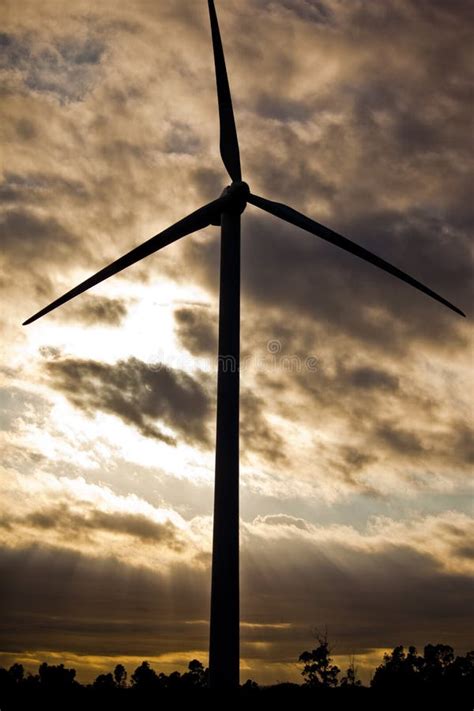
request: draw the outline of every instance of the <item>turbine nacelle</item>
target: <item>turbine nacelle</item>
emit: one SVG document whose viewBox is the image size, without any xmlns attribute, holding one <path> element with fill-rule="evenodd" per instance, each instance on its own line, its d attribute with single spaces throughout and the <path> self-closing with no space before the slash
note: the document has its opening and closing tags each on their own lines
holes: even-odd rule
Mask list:
<svg viewBox="0 0 474 711">
<path fill-rule="evenodd" d="M 225 198 L 230 210 L 238 212 L 241 214 L 245 209 L 250 193 L 249 185 L 245 182 L 241 180 L 231 182 L 231 184 L 225 187 L 221 195 L 222 198 Z"/>
<path fill-rule="evenodd" d="M 217 226 L 221 226 L 221 215 L 224 211 L 236 214 L 242 214 L 247 205 L 248 199 L 251 193 L 248 184 L 240 180 L 236 180 L 224 188 L 219 199 L 222 201 L 222 207 L 221 211 L 211 222 L 212 225 Z"/>
</svg>

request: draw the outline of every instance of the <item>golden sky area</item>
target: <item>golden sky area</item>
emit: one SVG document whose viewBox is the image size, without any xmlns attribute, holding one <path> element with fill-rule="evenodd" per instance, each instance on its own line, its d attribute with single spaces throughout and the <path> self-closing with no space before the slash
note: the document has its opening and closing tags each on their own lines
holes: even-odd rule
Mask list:
<svg viewBox="0 0 474 711">
<path fill-rule="evenodd" d="M 473 547 L 472 496 L 472 262 L 469 241 L 472 206 L 471 3 L 460 1 L 228 0 L 217 3 L 238 129 L 244 178 L 256 193 L 286 203 L 354 239 L 422 281 L 467 312 L 465 320 L 402 283 L 326 243 L 248 206 L 242 222 L 241 532 L 241 676 L 263 682 L 299 679 L 298 654 L 314 645 L 313 628 L 328 629 L 337 663 L 344 669 L 353 655 L 365 681 L 388 647 L 400 644 L 448 643 L 460 654 L 471 648 Z M 84 681 L 122 661 L 131 671 L 145 658 L 163 672 L 185 667 L 194 656 L 207 663 L 215 421 L 219 231 L 214 227 L 178 241 L 26 328 L 19 325 L 41 307 L 134 246 L 220 194 L 228 181 L 218 154 L 218 119 L 207 3 L 196 0 L 103 0 L 3 0 L 0 9 L 1 132 L 2 150 L 0 196 L 2 302 L 0 388 L 1 456 L 0 541 L 2 603 L 0 665 L 20 660 L 32 671 L 41 661 L 70 663 Z"/>
</svg>

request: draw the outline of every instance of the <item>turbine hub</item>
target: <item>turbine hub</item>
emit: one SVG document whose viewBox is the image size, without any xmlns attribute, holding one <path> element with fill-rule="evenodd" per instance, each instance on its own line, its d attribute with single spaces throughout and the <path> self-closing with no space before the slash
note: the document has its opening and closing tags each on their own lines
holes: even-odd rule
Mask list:
<svg viewBox="0 0 474 711">
<path fill-rule="evenodd" d="M 243 181 L 234 181 L 229 186 L 225 187 L 222 193 L 222 197 L 227 197 L 229 204 L 229 209 L 242 213 L 246 206 L 248 197 L 250 193 L 249 187 L 247 183 Z"/>
</svg>

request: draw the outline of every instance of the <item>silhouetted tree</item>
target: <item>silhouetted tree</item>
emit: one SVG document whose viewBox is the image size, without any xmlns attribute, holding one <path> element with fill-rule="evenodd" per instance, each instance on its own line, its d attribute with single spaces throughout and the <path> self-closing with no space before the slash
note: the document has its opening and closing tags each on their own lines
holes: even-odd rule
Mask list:
<svg viewBox="0 0 474 711">
<path fill-rule="evenodd" d="M 20 684 L 24 679 L 24 668 L 20 663 L 15 663 L 9 668 L 8 673 L 15 684 Z"/>
<path fill-rule="evenodd" d="M 472 689 L 474 686 L 474 651 L 470 651 L 463 657 L 457 656 L 451 666 L 446 670 L 445 674 L 449 681 L 455 680 L 458 683 L 467 683 Z"/>
<path fill-rule="evenodd" d="M 208 680 L 208 669 L 205 669 L 202 663 L 199 660 L 195 659 L 188 663 L 188 670 L 182 677 L 184 685 L 196 688 L 203 688 L 207 686 Z"/>
<path fill-rule="evenodd" d="M 117 664 L 114 669 L 113 676 L 117 687 L 122 688 L 126 686 L 127 672 L 125 668 L 122 664 Z"/>
<path fill-rule="evenodd" d="M 244 696 L 253 695 L 257 694 L 260 690 L 258 684 L 254 681 L 255 680 L 247 679 L 245 683 L 241 686 Z"/>
<path fill-rule="evenodd" d="M 333 708 L 332 698 L 344 708 L 380 709 L 393 702 L 402 708 L 409 699 L 411 707 L 472 710 L 474 679 L 474 650 L 463 656 L 455 656 L 453 648 L 444 644 L 426 645 L 423 656 L 418 655 L 416 648 L 399 646 L 384 656 L 384 662 L 376 670 L 370 689 L 360 684 L 353 657 L 346 672 L 338 684 L 339 668 L 333 664 L 327 636 L 316 633 L 317 647 L 300 655 L 299 660 L 305 665 L 302 673 L 305 682 L 302 686 L 292 683 L 279 683 L 269 687 L 260 687 L 249 679 L 238 691 L 242 698 L 256 695 L 276 704 L 292 703 L 299 708 L 302 702 L 317 700 L 318 708 Z M 163 708 L 174 698 L 182 700 L 207 698 L 208 671 L 199 660 L 195 659 L 189 662 L 187 672 L 156 673 L 147 661 L 142 662 L 131 675 L 131 686 L 126 685 L 127 674 L 123 665 L 117 664 L 113 672 L 99 674 L 91 685 L 83 686 L 75 680 L 76 670 L 44 663 L 40 665 L 38 675 L 26 674 L 21 664 L 13 664 L 8 670 L 0 667 L 0 709 L 8 711 L 38 708 L 57 709 L 109 708 L 124 711 L 128 709 L 152 709 L 164 699 Z M 452 706 L 451 699 L 456 699 L 456 706 Z"/>
<path fill-rule="evenodd" d="M 183 685 L 181 675 L 179 671 L 174 671 L 167 677 L 164 675 L 159 675 L 164 681 L 165 688 L 169 690 L 173 690 L 175 691 L 181 689 Z"/>
<path fill-rule="evenodd" d="M 131 676 L 132 685 L 137 689 L 147 693 L 155 691 L 160 685 L 160 680 L 157 674 L 150 666 L 149 661 L 143 661 L 141 665 L 135 670 Z"/>
<path fill-rule="evenodd" d="M 9 694 L 14 692 L 19 683 L 18 678 L 18 671 L 13 667 L 21 667 L 21 665 L 17 665 L 15 664 L 8 670 L 4 668 L 0 668 L 0 687 L 1 691 L 5 694 Z"/>
<path fill-rule="evenodd" d="M 357 668 L 355 665 L 354 658 L 351 658 L 351 660 L 345 676 L 341 678 L 340 682 L 341 686 L 350 687 L 361 686 L 361 681 L 357 679 Z"/>
<path fill-rule="evenodd" d="M 397 692 L 402 690 L 412 693 L 436 692 L 454 693 L 458 695 L 472 693 L 472 688 L 474 684 L 474 652 L 470 652 L 464 657 L 455 657 L 453 648 L 448 645 L 440 644 L 435 645 L 429 644 L 425 646 L 423 656 L 418 656 L 415 647 L 409 647 L 407 655 L 402 646 L 395 647 L 391 653 L 384 655 L 384 663 L 377 668 L 371 683 L 372 687 L 379 689 Z"/>
<path fill-rule="evenodd" d="M 439 685 L 447 676 L 448 669 L 454 662 L 454 651 L 452 647 L 448 645 L 440 644 L 435 645 L 429 644 L 424 647 L 424 663 L 422 668 L 424 680 L 433 685 Z"/>
<path fill-rule="evenodd" d="M 327 634 L 322 635 L 316 631 L 315 635 L 320 645 L 311 651 L 305 651 L 300 655 L 299 660 L 305 664 L 304 668 L 301 673 L 305 680 L 305 684 L 311 686 L 336 687 L 338 682 L 337 677 L 341 670 L 336 666 L 332 664 Z"/>
<path fill-rule="evenodd" d="M 414 689 L 422 680 L 421 670 L 424 664 L 423 658 L 417 655 L 416 647 L 410 646 L 407 654 L 405 654 L 404 647 L 400 645 L 393 649 L 391 653 L 384 655 L 384 663 L 376 668 L 374 676 L 371 683 L 372 687 L 400 689 L 400 687 Z"/>
<path fill-rule="evenodd" d="M 39 679 L 41 686 L 52 689 L 61 690 L 71 688 L 76 683 L 75 681 L 76 669 L 68 669 L 62 664 L 56 666 L 48 664 L 44 662 L 39 666 Z"/>
<path fill-rule="evenodd" d="M 108 673 L 104 674 L 99 674 L 93 683 L 93 688 L 98 689 L 105 691 L 109 691 L 116 688 L 116 685 L 112 673 Z"/>
</svg>

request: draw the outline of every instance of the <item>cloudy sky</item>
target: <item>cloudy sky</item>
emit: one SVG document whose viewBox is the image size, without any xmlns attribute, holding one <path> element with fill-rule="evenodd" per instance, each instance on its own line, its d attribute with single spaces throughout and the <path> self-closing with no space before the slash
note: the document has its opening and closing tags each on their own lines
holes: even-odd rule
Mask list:
<svg viewBox="0 0 474 711">
<path fill-rule="evenodd" d="M 243 217 L 242 260 L 241 566 L 242 676 L 264 682 L 299 678 L 298 654 L 315 644 L 311 630 L 327 628 L 338 663 L 344 668 L 353 653 L 364 677 L 392 644 L 450 643 L 460 654 L 472 646 L 467 621 L 472 610 L 472 367 L 470 312 L 473 273 L 467 234 L 472 212 L 470 55 L 473 12 L 470 2 L 434 0 L 223 0 L 217 3 L 236 115 L 244 177 L 256 193 L 287 203 L 359 242 L 433 288 L 469 314 L 466 320 L 377 269 L 249 206 Z M 207 4 L 202 0 L 42 0 L 2 0 L 0 41 L 2 173 L 0 186 L 1 256 L 1 531 L 2 605 L 0 665 L 19 660 L 32 670 L 42 660 L 73 664 L 84 681 L 122 661 L 130 670 L 145 658 L 162 671 L 184 667 L 193 656 L 207 662 L 215 420 L 215 371 L 219 234 L 215 226 L 172 245 L 26 328 L 20 322 L 93 272 L 219 194 L 228 181 L 219 158 L 216 101 Z"/>
</svg>

